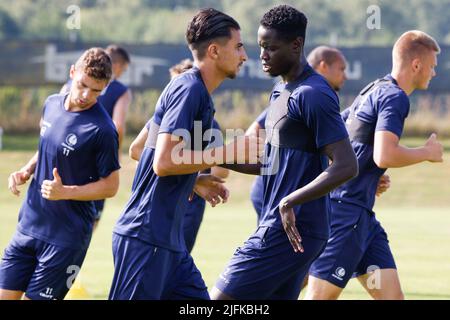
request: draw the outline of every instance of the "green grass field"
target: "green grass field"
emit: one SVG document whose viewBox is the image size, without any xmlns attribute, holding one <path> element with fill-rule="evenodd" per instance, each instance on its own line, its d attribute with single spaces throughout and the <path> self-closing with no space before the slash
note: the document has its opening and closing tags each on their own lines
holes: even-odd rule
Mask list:
<svg viewBox="0 0 450 320">
<path fill-rule="evenodd" d="M 450 141 L 445 141 L 446 151 L 444 164 L 423 163 L 410 168 L 390 170 L 392 186 L 390 190 L 377 200 L 376 212 L 378 217 L 388 234 L 400 275 L 403 290 L 407 299 L 450 299 L 450 154 L 449 149 Z M 241 245 L 255 228 L 256 218 L 248 198 L 253 177 L 240 174 L 234 172 L 228 180 L 231 196 L 228 203 L 215 208 L 208 208 L 192 255 L 208 286 L 212 286 L 237 246 Z M 113 272 L 111 248 L 111 231 L 116 220 L 129 196 L 131 183 L 134 175 L 135 163 L 128 159 L 127 154 L 122 154 L 121 186 L 118 195 L 107 202 L 102 220 L 93 237 L 89 251 L 81 272 L 81 281 L 92 299 L 105 299 L 108 294 Z M 36 139 L 12 137 L 7 137 L 4 141 L 5 151 L 0 151 L 0 249 L 2 254 L 14 232 L 17 221 L 18 212 L 26 191 L 23 186 L 21 197 L 14 197 L 7 189 L 7 178 L 9 173 L 20 168 L 32 155 Z M 369 297 L 360 286 L 357 280 L 351 280 L 341 299 L 368 299 Z M 416 145 L 423 140 L 407 140 L 408 145 Z"/>
</svg>

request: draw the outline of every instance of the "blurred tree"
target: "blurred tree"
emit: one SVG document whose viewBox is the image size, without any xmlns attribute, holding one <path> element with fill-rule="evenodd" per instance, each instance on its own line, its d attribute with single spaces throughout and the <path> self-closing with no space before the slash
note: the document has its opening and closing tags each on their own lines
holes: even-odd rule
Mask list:
<svg viewBox="0 0 450 320">
<path fill-rule="evenodd" d="M 65 26 L 67 6 L 74 4 L 80 6 L 82 26 L 79 35 L 83 41 L 143 42 L 148 43 L 162 42 L 169 43 L 183 43 L 186 24 L 198 8 L 213 7 L 230 14 L 240 23 L 244 40 L 248 44 L 256 44 L 256 34 L 261 16 L 270 8 L 279 4 L 279 0 L 102 0 L 18 0 L 0 2 L 1 36 L 5 38 L 5 32 L 14 38 L 30 39 L 34 38 L 45 39 L 67 39 L 69 31 Z M 285 0 L 284 2 L 302 10 L 308 17 L 307 41 L 309 45 L 329 43 L 331 36 L 338 41 L 339 46 L 374 45 L 391 45 L 402 32 L 409 29 L 419 29 L 429 33 L 442 43 L 450 44 L 450 30 L 448 23 L 450 16 L 450 0 L 400 0 L 388 2 L 381 0 Z M 368 16 L 367 9 L 370 5 L 378 5 L 381 13 L 381 29 L 370 30 L 366 24 Z"/>
<path fill-rule="evenodd" d="M 0 9 L 0 39 L 7 39 L 16 38 L 20 36 L 21 32 L 21 30 L 14 19 L 10 17 L 10 15 L 6 12 Z"/>
</svg>

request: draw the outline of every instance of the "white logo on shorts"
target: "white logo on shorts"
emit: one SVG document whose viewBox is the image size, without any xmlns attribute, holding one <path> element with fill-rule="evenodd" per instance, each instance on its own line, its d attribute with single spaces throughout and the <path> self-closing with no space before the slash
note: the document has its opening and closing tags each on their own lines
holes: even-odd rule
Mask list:
<svg viewBox="0 0 450 320">
<path fill-rule="evenodd" d="M 346 272 L 344 268 L 340 267 L 338 267 L 337 269 L 336 267 L 335 273 L 331 275 L 335 278 L 341 281 L 342 281 L 344 276 L 345 276 Z"/>
<path fill-rule="evenodd" d="M 43 292 L 39 293 L 40 296 L 47 299 L 53 299 L 53 293 L 52 295 L 53 289 L 54 288 L 47 287 L 45 291 L 46 292 Z"/>
</svg>

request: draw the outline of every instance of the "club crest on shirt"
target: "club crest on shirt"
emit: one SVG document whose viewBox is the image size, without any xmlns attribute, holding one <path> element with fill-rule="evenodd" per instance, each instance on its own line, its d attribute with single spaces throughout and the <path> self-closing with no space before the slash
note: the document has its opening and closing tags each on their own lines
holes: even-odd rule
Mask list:
<svg viewBox="0 0 450 320">
<path fill-rule="evenodd" d="M 63 153 L 66 157 L 67 156 L 70 154 L 70 151 L 74 151 L 75 149 L 74 147 L 77 143 L 77 136 L 73 133 L 69 133 L 71 134 L 68 134 L 65 140 L 66 141 L 61 143 L 61 144 L 64 148 L 63 149 Z"/>
<path fill-rule="evenodd" d="M 65 143 L 69 145 L 69 146 L 73 146 L 72 147 L 76 145 L 77 141 L 77 136 L 75 134 L 71 133 L 66 137 Z"/>
</svg>

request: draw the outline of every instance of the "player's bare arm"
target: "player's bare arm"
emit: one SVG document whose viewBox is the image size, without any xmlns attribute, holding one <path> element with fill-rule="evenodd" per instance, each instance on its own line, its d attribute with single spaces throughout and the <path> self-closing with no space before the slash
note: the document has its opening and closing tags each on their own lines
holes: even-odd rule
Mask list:
<svg viewBox="0 0 450 320">
<path fill-rule="evenodd" d="M 184 143 L 180 138 L 167 133 L 163 133 L 158 135 L 153 166 L 155 173 L 159 176 L 177 175 L 194 173 L 208 169 L 214 166 L 221 165 L 228 162 L 237 163 L 257 163 L 259 157 L 263 151 L 263 144 L 262 139 L 255 137 L 242 137 L 242 140 L 236 139 L 227 145 L 209 149 L 202 151 L 193 151 L 184 149 Z M 174 160 L 175 156 L 188 160 L 187 163 L 177 163 Z M 233 164 L 222 167 L 234 170 Z M 211 159 L 213 163 L 206 162 L 205 159 Z"/>
<path fill-rule="evenodd" d="M 132 99 L 131 91 L 128 89 L 117 101 L 114 110 L 112 119 L 115 125 L 118 132 L 119 140 L 119 146 L 121 145 L 123 138 L 125 134 L 125 126 L 126 116 L 128 108 L 131 103 Z"/>
<path fill-rule="evenodd" d="M 58 172 L 57 168 L 54 168 L 53 172 L 54 180 L 44 180 L 41 186 L 41 191 L 42 197 L 48 200 L 72 200 L 83 201 L 98 200 L 113 197 L 117 192 L 119 185 L 119 170 L 114 171 L 108 176 L 104 178 L 100 178 L 98 181 L 79 186 L 69 185 L 64 185 L 63 181 Z"/>
<path fill-rule="evenodd" d="M 20 195 L 20 191 L 18 190 L 17 186 L 25 184 L 29 179 L 34 172 L 34 171 L 36 167 L 38 156 L 38 152 L 36 152 L 32 158 L 31 158 L 27 164 L 18 171 L 11 173 L 8 179 L 8 188 L 14 195 L 18 196 Z"/>
<path fill-rule="evenodd" d="M 391 168 L 408 166 L 425 161 L 436 162 L 443 162 L 443 148 L 441 144 L 437 139 L 437 135 L 433 133 L 422 147 L 414 148 L 410 148 L 400 145 L 398 136 L 389 131 L 378 131 L 375 133 L 374 144 L 374 149 L 373 158 L 378 167 L 383 168 Z"/>
<path fill-rule="evenodd" d="M 293 247 L 295 252 L 304 252 L 301 243 L 301 238 L 295 224 L 295 215 L 292 208 L 303 203 L 322 197 L 341 184 L 354 177 L 358 174 L 358 164 L 349 140 L 347 138 L 334 143 L 327 145 L 323 148 L 323 152 L 328 156 L 331 161 L 330 166 L 315 179 L 305 186 L 297 190 L 281 200 L 279 207 L 281 217 L 284 228 Z"/>
<path fill-rule="evenodd" d="M 130 158 L 134 160 L 139 161 L 140 158 L 146 142 L 148 135 L 148 130 L 145 126 L 140 132 L 136 138 L 134 139 L 129 148 L 129 154 Z"/>
<path fill-rule="evenodd" d="M 224 184 L 224 180 L 218 177 L 211 174 L 198 174 L 196 181 L 193 191 L 199 196 L 211 204 L 214 208 L 217 204 L 226 202 L 229 196 L 229 191 Z"/>
</svg>

